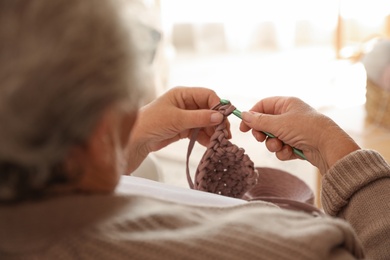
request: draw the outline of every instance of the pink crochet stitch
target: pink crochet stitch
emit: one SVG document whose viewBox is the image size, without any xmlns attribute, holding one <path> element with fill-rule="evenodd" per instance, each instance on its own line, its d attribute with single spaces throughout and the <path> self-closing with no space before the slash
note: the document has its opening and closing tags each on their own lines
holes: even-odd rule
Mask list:
<svg viewBox="0 0 390 260">
<path fill-rule="evenodd" d="M 314 195 L 309 186 L 298 178 L 293 175 L 278 169 L 259 167 L 254 167 L 254 163 L 250 159 L 245 153 L 244 149 L 238 147 L 229 141 L 225 120 L 236 108 L 230 104 L 218 104 L 211 109 L 220 111 L 226 118 L 221 124 L 217 126 L 208 146 L 198 166 L 195 174 L 194 183 L 192 181 L 189 169 L 189 158 L 200 129 L 195 129 L 191 137 L 187 153 L 186 172 L 188 181 L 190 188 L 236 198 L 252 201 L 259 200 L 273 203 L 283 208 L 307 212 L 317 216 L 323 215 L 322 211 L 313 205 L 314 201 Z M 259 176 L 258 171 L 261 172 Z"/>
<path fill-rule="evenodd" d="M 204 191 L 223 195 L 236 198 L 242 198 L 246 192 L 252 188 L 257 183 L 258 173 L 248 155 L 246 155 L 244 149 L 240 148 L 233 144 L 228 139 L 228 133 L 225 121 L 227 116 L 231 114 L 235 108 L 232 104 L 218 104 L 211 109 L 217 110 L 225 116 L 225 120 L 221 124 L 217 126 L 208 146 L 198 166 L 195 175 L 193 184 L 189 171 L 188 161 L 196 139 L 199 129 L 195 129 L 190 141 L 187 153 L 187 179 L 191 188 Z"/>
</svg>

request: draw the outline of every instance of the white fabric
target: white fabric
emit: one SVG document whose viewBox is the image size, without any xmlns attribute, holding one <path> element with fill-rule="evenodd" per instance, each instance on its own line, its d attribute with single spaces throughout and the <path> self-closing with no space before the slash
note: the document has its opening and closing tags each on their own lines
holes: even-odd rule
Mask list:
<svg viewBox="0 0 390 260">
<path fill-rule="evenodd" d="M 205 192 L 175 186 L 135 176 L 122 176 L 119 184 L 116 190 L 119 193 L 125 194 L 149 196 L 152 197 L 185 204 L 205 206 L 218 206 L 216 207 L 237 205 L 247 203 L 247 201 Z"/>
<path fill-rule="evenodd" d="M 160 182 L 164 179 L 163 178 L 162 171 L 160 170 L 159 165 L 160 165 L 157 158 L 152 154 L 149 154 L 144 160 L 141 164 L 131 175 L 140 177 Z"/>
</svg>

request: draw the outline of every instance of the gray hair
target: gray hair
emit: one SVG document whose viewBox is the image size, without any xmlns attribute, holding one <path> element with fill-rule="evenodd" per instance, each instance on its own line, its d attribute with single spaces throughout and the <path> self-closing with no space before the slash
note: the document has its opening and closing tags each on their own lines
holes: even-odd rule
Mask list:
<svg viewBox="0 0 390 260">
<path fill-rule="evenodd" d="M 69 148 L 73 144 L 84 143 L 105 108 L 117 102 L 128 101 L 136 111 L 141 95 L 141 77 L 142 60 L 137 49 L 135 27 L 125 26 L 119 14 L 119 1 L 65 0 L 5 0 L 0 2 L 0 182 L 0 201 L 8 201 L 27 196 L 42 190 L 52 182 L 66 179 L 61 172 L 61 165 Z"/>
</svg>

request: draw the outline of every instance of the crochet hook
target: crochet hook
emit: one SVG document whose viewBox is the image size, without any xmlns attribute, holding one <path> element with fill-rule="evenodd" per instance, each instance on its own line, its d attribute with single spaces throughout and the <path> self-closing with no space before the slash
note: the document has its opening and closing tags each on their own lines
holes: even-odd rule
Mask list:
<svg viewBox="0 0 390 260">
<path fill-rule="evenodd" d="M 292 147 L 294 153 L 302 158 L 302 159 L 307 160 L 307 159 L 302 151 L 303 150 L 298 149 L 294 147 Z M 242 119 L 241 112 L 237 109 L 235 109 L 232 113 L 239 118 Z M 260 132 L 264 133 L 267 136 L 271 138 L 275 138 L 276 136 L 268 132 L 262 131 Z M 230 104 L 230 101 L 225 99 L 221 99 L 220 102 L 225 105 Z"/>
</svg>

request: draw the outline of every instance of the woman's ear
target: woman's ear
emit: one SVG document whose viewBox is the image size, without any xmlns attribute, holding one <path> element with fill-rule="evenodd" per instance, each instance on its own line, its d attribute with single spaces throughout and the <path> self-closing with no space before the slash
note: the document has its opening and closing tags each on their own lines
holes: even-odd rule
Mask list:
<svg viewBox="0 0 390 260">
<path fill-rule="evenodd" d="M 85 143 L 75 145 L 70 148 L 66 161 L 65 168 L 71 177 L 76 174 L 80 175 L 74 184 L 75 189 L 81 191 L 108 192 L 114 190 L 118 182 L 121 175 L 126 173 L 127 165 L 127 148 L 129 137 L 137 116 L 137 111 L 133 110 L 129 111 L 120 106 L 114 106 L 107 109 L 102 116 L 97 122 L 89 137 Z"/>
<path fill-rule="evenodd" d="M 87 191 L 99 191 L 104 192 L 113 190 L 117 184 L 120 175 L 117 173 L 118 169 L 118 159 L 119 161 L 117 150 L 121 146 L 118 135 L 121 123 L 118 114 L 109 109 L 104 112 L 103 116 L 99 119 L 86 142 L 82 144 L 77 144 L 70 148 L 66 161 L 66 165 L 65 168 L 71 177 L 76 174 L 80 175 L 74 185 L 75 190 Z"/>
</svg>

